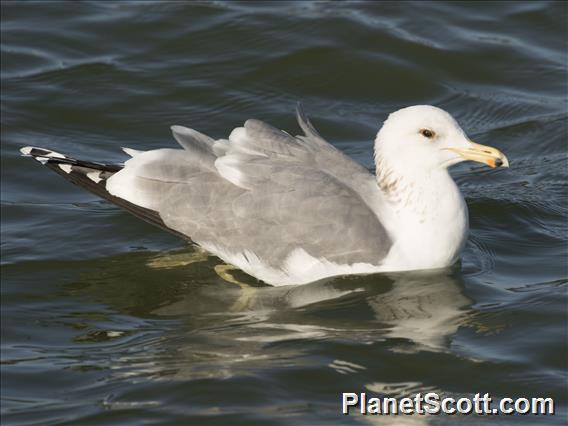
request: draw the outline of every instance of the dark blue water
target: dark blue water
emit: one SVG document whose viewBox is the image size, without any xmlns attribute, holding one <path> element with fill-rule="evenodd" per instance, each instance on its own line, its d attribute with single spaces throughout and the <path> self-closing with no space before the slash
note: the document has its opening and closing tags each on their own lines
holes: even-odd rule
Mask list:
<svg viewBox="0 0 568 426">
<path fill-rule="evenodd" d="M 401 424 L 566 424 L 567 386 L 567 141 L 568 9 L 565 2 L 465 3 L 275 2 L 1 2 L 1 411 L 3 425 L 89 424 Z M 341 278 L 294 288 L 268 288 L 240 272 L 233 277 L 249 285 L 240 286 L 222 279 L 215 271 L 221 260 L 194 252 L 185 243 L 74 187 L 38 163 L 19 156 L 18 147 L 32 144 L 99 161 L 124 161 L 120 146 L 144 149 L 175 146 L 168 127 L 178 123 L 220 138 L 253 116 L 293 133 L 298 131 L 292 110 L 299 99 L 324 137 L 371 169 L 373 136 L 389 112 L 410 104 L 433 104 L 448 110 L 475 141 L 497 147 L 507 154 L 512 168 L 493 170 L 469 162 L 452 171 L 469 204 L 471 233 L 459 268 L 429 276 L 410 274 Z M 365 392 L 376 395 L 403 396 L 430 391 L 457 398 L 487 392 L 494 397 L 553 397 L 557 407 L 556 416 L 430 416 L 391 418 L 340 415 L 341 392 Z"/>
</svg>

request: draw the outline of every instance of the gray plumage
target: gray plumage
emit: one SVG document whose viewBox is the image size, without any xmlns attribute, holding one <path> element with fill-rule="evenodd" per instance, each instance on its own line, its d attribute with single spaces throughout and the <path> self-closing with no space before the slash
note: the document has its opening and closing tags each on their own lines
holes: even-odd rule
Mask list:
<svg viewBox="0 0 568 426">
<path fill-rule="evenodd" d="M 375 177 L 366 169 L 326 142 L 305 117 L 300 105 L 297 111 L 298 122 L 305 134 L 295 137 L 258 120 L 247 120 L 243 128 L 236 129 L 228 140 L 215 140 L 194 130 L 176 126 L 172 127 L 173 135 L 184 150 L 164 149 L 142 152 L 126 150 L 133 157 L 125 163 L 125 167 L 109 177 L 102 186 L 111 196 L 103 197 L 112 201 L 116 198 L 156 214 L 167 228 L 207 247 L 214 246 L 222 252 L 257 256 L 266 266 L 279 270 L 284 266 L 289 255 L 296 249 L 301 248 L 314 258 L 345 265 L 361 262 L 378 265 L 387 254 L 391 244 L 388 234 L 370 206 L 377 195 Z"/>
<path fill-rule="evenodd" d="M 510 166 L 507 157 L 498 149 L 472 142 L 449 113 L 431 105 L 415 105 L 391 113 L 377 134 L 374 145 L 376 176 L 326 142 L 298 108 L 297 119 L 305 135 L 293 136 L 257 120 L 249 120 L 241 127 L 234 129 L 227 139 L 215 140 L 194 130 L 178 126 L 172 126 L 173 135 L 184 149 L 161 149 L 143 152 L 125 148 L 125 152 L 132 157 L 122 167 L 72 159 L 56 152 L 34 147 L 23 147 L 22 154 L 34 157 L 70 180 L 123 207 L 137 216 L 190 240 L 229 263 L 268 283 L 277 285 L 300 284 L 338 275 L 446 268 L 457 261 L 467 239 L 468 215 L 464 198 L 447 169 L 453 165 L 468 160 L 485 164 L 493 168 Z"/>
</svg>

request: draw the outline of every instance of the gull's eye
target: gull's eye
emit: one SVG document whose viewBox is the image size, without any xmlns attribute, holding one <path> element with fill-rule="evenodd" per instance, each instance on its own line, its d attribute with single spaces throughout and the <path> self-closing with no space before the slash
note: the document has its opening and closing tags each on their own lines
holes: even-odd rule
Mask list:
<svg viewBox="0 0 568 426">
<path fill-rule="evenodd" d="M 430 139 L 434 137 L 435 133 L 431 130 L 427 129 L 422 129 L 418 132 L 425 137 Z"/>
</svg>

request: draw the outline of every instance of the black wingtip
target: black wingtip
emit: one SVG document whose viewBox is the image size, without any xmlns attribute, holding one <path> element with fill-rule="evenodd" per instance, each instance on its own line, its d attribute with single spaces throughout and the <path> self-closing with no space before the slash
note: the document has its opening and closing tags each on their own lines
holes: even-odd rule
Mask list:
<svg viewBox="0 0 568 426">
<path fill-rule="evenodd" d="M 66 156 L 55 151 L 43 148 L 32 146 L 26 146 L 19 149 L 20 153 L 24 156 L 29 157 L 40 157 L 64 159 Z"/>
</svg>

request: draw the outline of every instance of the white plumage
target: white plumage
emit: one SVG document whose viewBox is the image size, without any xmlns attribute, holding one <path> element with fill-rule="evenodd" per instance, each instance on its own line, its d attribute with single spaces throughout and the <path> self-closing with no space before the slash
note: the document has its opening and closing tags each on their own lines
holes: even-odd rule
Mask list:
<svg viewBox="0 0 568 426">
<path fill-rule="evenodd" d="M 461 161 L 472 160 L 485 163 L 492 167 L 509 166 L 506 157 L 498 150 L 471 142 L 457 123 L 447 112 L 433 106 L 412 106 L 391 114 L 377 135 L 375 143 L 376 176 L 326 142 L 298 109 L 298 121 L 305 135 L 296 137 L 256 120 L 248 120 L 244 126 L 233 130 L 227 140 L 215 140 L 194 130 L 178 126 L 172 126 L 173 135 L 184 149 L 161 149 L 144 152 L 124 148 L 131 158 L 121 167 L 75 160 L 41 148 L 24 147 L 21 152 L 49 165 L 60 165 L 58 173 L 125 208 L 140 217 L 185 237 L 246 272 L 272 285 L 301 284 L 336 275 L 439 268 L 449 266 L 457 260 L 467 238 L 468 224 L 467 207 L 459 190 L 448 172 L 448 167 Z"/>
</svg>

